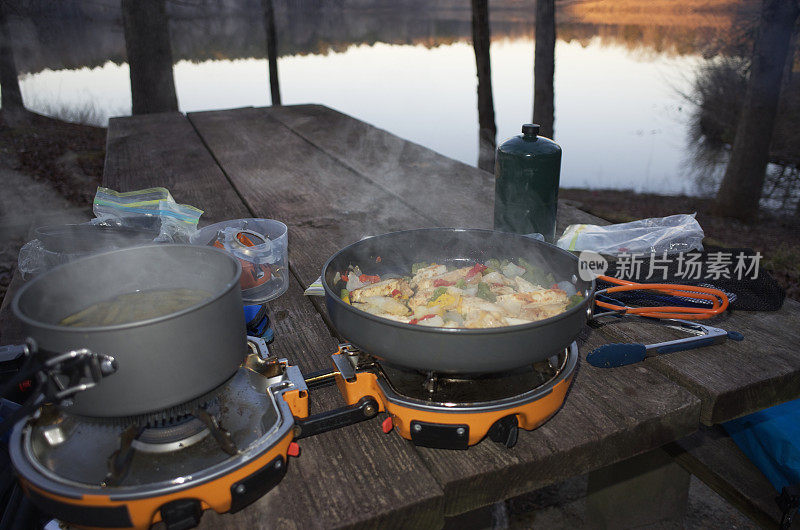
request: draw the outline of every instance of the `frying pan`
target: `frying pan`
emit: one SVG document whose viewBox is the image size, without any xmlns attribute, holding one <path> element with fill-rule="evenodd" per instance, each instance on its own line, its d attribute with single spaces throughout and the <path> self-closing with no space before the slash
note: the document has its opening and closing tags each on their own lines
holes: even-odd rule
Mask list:
<svg viewBox="0 0 800 530">
<path fill-rule="evenodd" d="M 584 281 L 578 277 L 578 258 L 566 251 L 552 245 L 518 234 L 476 229 L 433 228 L 395 232 L 367 238 L 341 249 L 326 262 L 323 271 L 323 283 L 328 311 L 334 325 L 343 336 L 357 347 L 386 362 L 419 370 L 464 375 L 503 372 L 544 360 L 563 350 L 578 336 L 587 320 L 590 298 L 594 291 L 594 281 Z M 462 267 L 495 258 L 515 261 L 521 257 L 554 276 L 557 281 L 569 280 L 585 298 L 581 303 L 556 316 L 527 324 L 497 328 L 470 329 L 462 328 L 436 328 L 402 323 L 379 317 L 357 309 L 341 300 L 333 282 L 336 272 L 346 271 L 349 265 L 358 265 L 364 274 L 384 276 L 388 274 L 409 275 L 412 264 L 420 262 L 437 262 Z"/>
</svg>

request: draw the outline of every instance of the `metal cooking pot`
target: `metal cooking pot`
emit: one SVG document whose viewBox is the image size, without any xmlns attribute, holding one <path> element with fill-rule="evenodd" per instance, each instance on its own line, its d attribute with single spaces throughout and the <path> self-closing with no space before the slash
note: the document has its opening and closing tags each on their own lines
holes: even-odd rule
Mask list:
<svg viewBox="0 0 800 530">
<path fill-rule="evenodd" d="M 343 336 L 363 350 L 387 362 L 420 370 L 456 374 L 472 374 L 502 372 L 540 361 L 560 352 L 576 339 L 586 323 L 595 285 L 578 277 L 578 257 L 555 246 L 518 234 L 476 229 L 433 228 L 395 232 L 367 238 L 342 249 L 330 258 L 323 268 L 323 283 L 328 311 L 334 325 Z M 569 280 L 584 297 L 581 303 L 556 316 L 527 324 L 494 328 L 473 329 L 428 327 L 397 322 L 362 311 L 344 302 L 334 290 L 333 280 L 337 271 L 342 272 L 350 265 L 358 265 L 365 274 L 383 276 L 389 274 L 408 275 L 414 262 L 446 263 L 461 267 L 494 258 L 515 260 L 520 257 L 554 276 L 556 281 Z"/>
<path fill-rule="evenodd" d="M 12 302 L 13 314 L 22 321 L 24 332 L 36 342 L 40 354 L 53 355 L 84 347 L 96 353 L 110 355 L 117 361 L 118 369 L 94 387 L 74 395 L 73 403 L 64 409 L 71 413 L 95 417 L 137 416 L 165 410 L 191 401 L 216 389 L 236 372 L 246 353 L 246 335 L 239 281 L 241 269 L 237 260 L 224 252 L 210 247 L 183 245 L 152 245 L 116 250 L 83 258 L 57 267 L 34 279 L 20 290 Z M 160 317 L 118 325 L 98 327 L 67 327 L 58 324 L 62 319 L 93 304 L 124 294 L 146 290 L 179 288 L 201 289 L 213 294 L 209 299 L 181 311 Z"/>
</svg>

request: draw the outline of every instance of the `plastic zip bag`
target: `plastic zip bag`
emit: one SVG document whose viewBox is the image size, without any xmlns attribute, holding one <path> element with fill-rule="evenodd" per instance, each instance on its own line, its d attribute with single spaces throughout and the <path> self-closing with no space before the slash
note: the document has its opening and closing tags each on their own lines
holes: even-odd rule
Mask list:
<svg viewBox="0 0 800 530">
<path fill-rule="evenodd" d="M 161 242 L 187 243 L 192 235 L 196 232 L 199 219 L 203 211 L 193 206 L 177 203 L 166 188 L 161 187 L 125 192 L 120 192 L 99 186 L 93 204 L 93 211 L 96 217 L 91 223 L 107 226 L 125 226 L 130 228 L 153 229 L 159 232 L 154 241 Z"/>
<path fill-rule="evenodd" d="M 590 250 L 605 255 L 664 253 L 671 254 L 696 250 L 703 251 L 702 243 L 704 232 L 695 218 L 696 214 L 679 214 L 661 218 L 651 218 L 625 223 L 604 226 L 583 224 L 569 225 L 555 245 L 567 250 L 576 251 Z"/>
</svg>

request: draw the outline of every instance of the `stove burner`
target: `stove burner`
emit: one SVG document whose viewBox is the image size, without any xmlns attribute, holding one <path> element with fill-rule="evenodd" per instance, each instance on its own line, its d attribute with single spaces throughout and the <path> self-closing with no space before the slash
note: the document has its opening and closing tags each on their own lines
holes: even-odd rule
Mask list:
<svg viewBox="0 0 800 530">
<path fill-rule="evenodd" d="M 469 404 L 510 398 L 523 394 L 544 384 L 557 374 L 559 364 L 557 355 L 553 362 L 542 362 L 509 372 L 494 374 L 486 374 L 472 377 L 443 374 L 432 372 L 425 373 L 382 363 L 380 365 L 383 374 L 389 383 L 398 394 L 418 400 L 431 402 Z"/>
<path fill-rule="evenodd" d="M 132 446 L 135 450 L 148 453 L 164 453 L 182 449 L 190 446 L 202 440 L 209 435 L 209 431 L 204 422 L 193 416 L 187 416 L 178 420 L 162 422 L 162 425 L 145 428 L 139 436 L 132 442 Z"/>
</svg>

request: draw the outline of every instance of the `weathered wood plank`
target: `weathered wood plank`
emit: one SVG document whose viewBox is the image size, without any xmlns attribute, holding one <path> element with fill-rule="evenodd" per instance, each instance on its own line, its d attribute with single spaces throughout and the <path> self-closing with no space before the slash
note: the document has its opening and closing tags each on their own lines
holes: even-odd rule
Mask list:
<svg viewBox="0 0 800 530">
<path fill-rule="evenodd" d="M 157 186 L 168 188 L 176 201 L 192 205 L 204 210 L 201 220 L 204 225 L 228 219 L 250 216 L 248 211 L 207 150 L 186 118 L 177 113 L 150 114 L 121 118 L 112 118 L 109 123 L 103 181 L 103 185 L 119 191 L 128 191 Z"/>
<path fill-rule="evenodd" d="M 419 226 L 440 226 L 445 224 L 439 216 L 455 215 L 431 202 L 413 201 L 425 182 L 391 184 L 407 177 L 394 175 L 387 182 L 360 172 L 367 166 L 343 163 L 317 148 L 313 137 L 303 138 L 258 110 L 190 114 L 190 119 L 248 205 L 260 215 L 278 216 L 289 223 L 293 262 L 303 282 L 316 279 L 326 258 L 337 249 L 363 235 Z M 696 429 L 700 403 L 694 396 L 648 368 L 632 367 L 611 374 L 588 366 L 582 368 L 565 409 L 541 430 L 521 433 L 518 447 L 510 451 L 487 441 L 463 453 L 422 449 L 418 452 L 446 492 L 446 515 L 460 513 L 631 456 L 683 436 Z M 462 196 L 451 201 L 461 217 L 451 217 L 458 226 L 471 225 L 473 219 L 490 219 L 492 197 Z M 451 165 L 477 181 L 486 177 L 484 173 L 438 155 L 429 159 L 430 171 L 444 175 Z M 329 123 L 320 129 L 336 134 L 335 124 Z M 563 216 L 569 219 L 571 208 L 565 206 Z M 550 432 L 551 424 L 562 427 Z"/>
<path fill-rule="evenodd" d="M 276 524 L 280 526 L 304 528 L 355 526 L 375 527 L 396 517 L 422 527 L 442 525 L 442 492 L 415 454 L 405 447 L 401 440 L 383 440 L 374 427 L 361 424 L 330 434 L 302 440 L 302 457 L 291 460 L 290 471 L 280 485 L 249 508 L 232 515 L 205 514 L 201 525 L 206 528 L 250 528 Z M 162 185 L 171 189 L 176 199 L 208 209 L 215 220 L 252 216 L 215 162 L 186 118 L 178 113 L 111 121 L 109 131 L 105 183 L 117 190 Z M 299 283 L 292 277 L 288 293 L 269 303 L 276 338 L 270 349 L 274 354 L 288 358 L 307 371 L 328 367 L 337 342 L 330 334 L 320 315 L 303 295 Z M 341 405 L 341 399 L 330 393 L 314 393 L 316 406 L 323 409 Z M 362 509 L 369 502 L 370 510 Z"/>
<path fill-rule="evenodd" d="M 297 134 L 323 151 L 341 164 L 382 187 L 403 201 L 424 212 L 436 212 L 436 220 L 443 226 L 468 226 L 472 228 L 491 228 L 493 223 L 492 210 L 479 209 L 466 217 L 463 208 L 479 204 L 492 204 L 494 196 L 494 180 L 493 175 L 441 155 L 431 150 L 322 105 L 299 105 L 288 107 L 272 107 L 264 110 L 269 116 L 283 123 Z"/>
<path fill-rule="evenodd" d="M 745 338 L 742 342 L 727 341 L 723 344 L 689 351 L 672 353 L 646 360 L 645 364 L 663 373 L 701 398 L 703 405 L 700 420 L 707 425 L 721 423 L 800 396 L 800 351 L 796 346 L 800 341 L 800 330 L 797 326 L 800 316 L 797 303 L 788 299 L 781 310 L 774 312 L 735 312 L 714 320 L 709 324 L 743 333 Z M 638 342 L 649 343 L 681 337 L 679 333 L 656 326 L 646 326 L 636 323 L 617 322 L 602 328 L 616 342 Z"/>
<path fill-rule="evenodd" d="M 319 276 L 325 259 L 343 246 L 367 236 L 393 230 L 437 226 L 437 219 L 418 210 L 414 211 L 402 198 L 390 193 L 383 187 L 335 160 L 275 120 L 268 117 L 262 109 L 238 109 L 234 111 L 191 113 L 189 117 L 250 209 L 258 214 L 283 221 L 289 226 L 289 245 L 291 262 L 303 284 L 308 285 Z"/>
</svg>

